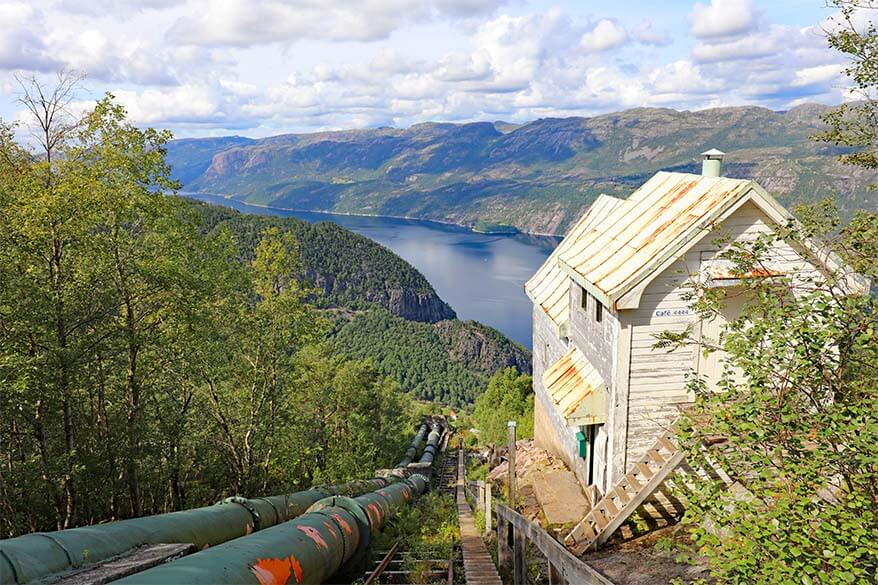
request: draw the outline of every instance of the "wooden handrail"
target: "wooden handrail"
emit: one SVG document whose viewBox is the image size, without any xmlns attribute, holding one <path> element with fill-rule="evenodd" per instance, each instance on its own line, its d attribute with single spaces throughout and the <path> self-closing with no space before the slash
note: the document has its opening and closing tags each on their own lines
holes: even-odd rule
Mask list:
<svg viewBox="0 0 878 585">
<path fill-rule="evenodd" d="M 495 502 L 492 507 L 497 517 L 497 540 L 499 548 L 509 547 L 509 537 L 502 532 L 507 529 L 507 525 L 511 526 L 514 543 L 523 538 L 532 543 L 548 561 L 550 573 L 554 572 L 555 579 L 559 577 L 571 585 L 614 585 L 614 583 L 586 563 L 575 556 L 561 543 L 556 540 L 540 526 L 528 520 L 505 505 Z M 515 575 L 524 574 L 524 570 L 514 570 Z M 518 555 L 512 555 L 514 561 L 519 562 Z M 501 557 L 509 553 L 505 550 Z"/>
</svg>

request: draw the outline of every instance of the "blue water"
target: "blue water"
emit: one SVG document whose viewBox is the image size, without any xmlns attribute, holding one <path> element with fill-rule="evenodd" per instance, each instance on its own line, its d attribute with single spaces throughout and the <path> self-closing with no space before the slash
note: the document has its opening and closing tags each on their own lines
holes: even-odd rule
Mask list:
<svg viewBox="0 0 878 585">
<path fill-rule="evenodd" d="M 310 222 L 331 221 L 384 245 L 413 265 L 428 279 L 442 299 L 451 305 L 461 319 L 477 320 L 499 330 L 512 339 L 530 348 L 532 344 L 531 331 L 531 303 L 523 290 L 524 283 L 537 269 L 558 243 L 556 238 L 519 235 L 490 235 L 474 233 L 468 229 L 426 221 L 281 210 L 253 206 L 219 196 L 196 193 L 185 193 L 190 197 L 216 204 L 225 205 L 246 213 L 295 217 Z"/>
</svg>

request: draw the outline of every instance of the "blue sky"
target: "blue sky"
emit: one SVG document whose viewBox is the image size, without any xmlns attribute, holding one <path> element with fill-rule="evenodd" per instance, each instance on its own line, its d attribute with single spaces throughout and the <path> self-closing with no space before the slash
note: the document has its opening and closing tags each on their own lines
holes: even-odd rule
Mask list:
<svg viewBox="0 0 878 585">
<path fill-rule="evenodd" d="M 0 117 L 15 121 L 20 115 L 13 75 L 18 72 L 47 76 L 65 66 L 88 75 L 78 108 L 85 108 L 107 90 L 114 93 L 137 123 L 170 129 L 180 137 L 237 134 L 257 137 L 281 133 L 389 125 L 404 126 L 426 121 L 504 120 L 518 122 L 549 116 L 591 115 L 644 106 L 692 109 L 750 104 L 783 110 L 805 102 L 838 103 L 846 98 L 846 81 L 841 72 L 845 60 L 826 46 L 823 30 L 832 26 L 833 10 L 822 0 L 581 1 L 461 0 L 0 0 Z"/>
</svg>

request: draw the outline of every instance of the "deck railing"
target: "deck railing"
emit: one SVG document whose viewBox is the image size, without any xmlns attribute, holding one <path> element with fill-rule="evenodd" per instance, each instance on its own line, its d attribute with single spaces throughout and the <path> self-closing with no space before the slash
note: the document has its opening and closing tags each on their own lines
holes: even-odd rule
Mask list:
<svg viewBox="0 0 878 585">
<path fill-rule="evenodd" d="M 550 585 L 614 585 L 612 582 L 586 563 L 575 556 L 562 544 L 556 540 L 543 528 L 501 503 L 494 503 L 492 507 L 496 517 L 498 552 L 498 563 L 501 573 L 512 574 L 514 585 L 527 585 L 526 543 L 529 542 L 547 559 Z"/>
</svg>

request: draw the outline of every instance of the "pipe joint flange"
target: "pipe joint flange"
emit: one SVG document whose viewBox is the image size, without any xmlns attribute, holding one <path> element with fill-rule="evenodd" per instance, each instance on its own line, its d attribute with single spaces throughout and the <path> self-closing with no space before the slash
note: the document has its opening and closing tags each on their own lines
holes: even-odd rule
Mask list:
<svg viewBox="0 0 878 585">
<path fill-rule="evenodd" d="M 355 518 L 360 536 L 358 544 L 348 561 L 341 566 L 336 575 L 340 577 L 350 577 L 351 582 L 362 575 L 371 553 L 371 523 L 365 510 L 357 501 L 352 498 L 341 496 L 331 496 L 313 503 L 305 513 L 319 512 L 332 507 L 338 507 L 348 512 Z M 344 538 L 344 529 L 342 533 Z"/>
<path fill-rule="evenodd" d="M 261 528 L 261 518 L 259 513 L 253 504 L 249 499 L 238 496 L 231 496 L 217 503 L 217 505 L 230 504 L 239 504 L 249 512 L 253 520 L 253 532 L 259 531 Z"/>
</svg>

